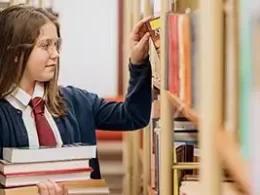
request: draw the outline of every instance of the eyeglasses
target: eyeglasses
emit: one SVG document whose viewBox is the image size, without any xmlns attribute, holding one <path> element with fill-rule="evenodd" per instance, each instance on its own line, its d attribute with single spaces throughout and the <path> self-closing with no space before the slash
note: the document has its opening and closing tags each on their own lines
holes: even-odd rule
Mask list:
<svg viewBox="0 0 260 195">
<path fill-rule="evenodd" d="M 61 45 L 61 39 L 53 40 L 55 39 L 43 39 L 45 40 L 41 40 L 37 43 L 36 44 L 36 45 L 45 50 L 49 52 L 50 53 L 54 52 L 55 49 L 58 53 L 59 52 Z"/>
</svg>

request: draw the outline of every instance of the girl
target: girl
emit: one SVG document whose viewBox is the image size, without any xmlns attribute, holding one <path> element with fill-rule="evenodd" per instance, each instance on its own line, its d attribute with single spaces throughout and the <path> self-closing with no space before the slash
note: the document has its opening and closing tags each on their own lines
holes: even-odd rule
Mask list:
<svg viewBox="0 0 260 195">
<path fill-rule="evenodd" d="M 128 92 L 124 102 L 107 102 L 103 99 L 92 93 L 72 86 L 62 87 L 57 85 L 59 70 L 60 29 L 56 19 L 53 15 L 42 9 L 38 9 L 24 5 L 16 5 L 3 10 L 0 14 L 0 127 L 0 158 L 2 158 L 2 147 L 44 146 L 54 146 L 64 144 L 71 144 L 77 142 L 83 142 L 92 144 L 96 144 L 95 129 L 114 130 L 136 130 L 145 127 L 149 122 L 151 110 L 151 68 L 148 56 L 148 46 L 149 34 L 141 35 L 141 26 L 151 18 L 143 19 L 134 27 L 130 37 L 131 53 L 129 63 L 130 78 Z M 51 181 L 47 181 L 38 185 L 42 195 L 46 195 L 67 194 L 67 191 Z M 90 164 L 94 170 L 91 176 L 93 178 L 100 178 L 98 159 L 92 159 Z"/>
</svg>

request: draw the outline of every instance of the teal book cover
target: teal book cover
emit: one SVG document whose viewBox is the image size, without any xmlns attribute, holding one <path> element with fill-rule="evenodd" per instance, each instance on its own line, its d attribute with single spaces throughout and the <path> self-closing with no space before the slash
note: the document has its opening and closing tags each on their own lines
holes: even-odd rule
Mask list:
<svg viewBox="0 0 260 195">
<path fill-rule="evenodd" d="M 252 73 L 251 80 L 250 96 L 249 103 L 250 101 L 249 114 L 249 128 L 247 133 L 248 135 L 247 139 L 248 139 L 249 150 L 250 154 L 249 159 L 249 163 L 251 168 L 251 172 L 250 176 L 252 188 L 252 195 L 260 195 L 260 180 L 259 176 L 260 172 L 260 152 L 259 148 L 260 128 L 260 122 L 259 118 L 260 114 L 260 75 L 259 77 L 260 69 L 260 57 L 259 53 L 260 49 L 260 0 L 250 0 L 250 11 L 251 19 L 250 21 L 251 29 L 252 57 L 252 70 L 251 68 Z"/>
<path fill-rule="evenodd" d="M 249 6 L 251 0 L 240 0 L 239 3 L 239 47 L 240 45 L 239 52 L 239 109 L 239 135 L 242 154 L 247 161 L 250 157 L 250 151 L 249 144 L 250 144 L 248 136 L 248 130 L 250 129 L 249 118 L 249 103 L 251 87 L 252 65 L 252 55 L 251 57 L 252 51 L 251 33 L 250 12 L 250 4 Z"/>
</svg>

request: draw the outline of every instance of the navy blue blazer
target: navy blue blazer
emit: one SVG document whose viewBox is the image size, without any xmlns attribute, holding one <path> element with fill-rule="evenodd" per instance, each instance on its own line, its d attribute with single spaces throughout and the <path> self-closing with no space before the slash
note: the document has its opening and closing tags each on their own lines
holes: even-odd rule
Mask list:
<svg viewBox="0 0 260 195">
<path fill-rule="evenodd" d="M 130 76 L 129 85 L 125 101 L 123 102 L 108 102 L 94 94 L 85 90 L 84 90 L 70 86 L 64 87 L 60 87 L 60 91 L 65 100 L 67 108 L 67 115 L 63 117 L 54 118 L 62 138 L 63 144 L 71 144 L 77 142 L 83 142 L 91 144 L 96 144 L 96 136 L 95 131 L 96 129 L 109 130 L 136 130 L 145 127 L 149 122 L 151 110 L 152 95 L 151 92 L 151 67 L 149 59 L 147 58 L 144 64 L 136 66 L 130 63 L 129 66 Z M 9 102 L 4 99 L 0 101 L 0 158 L 2 158 L 2 147 L 19 147 L 28 146 L 28 136 L 22 118 L 22 112 L 13 107 Z M 95 179 L 101 178 L 100 173 L 98 159 L 94 159 L 90 161 L 90 165 L 94 170 L 91 177 Z"/>
</svg>

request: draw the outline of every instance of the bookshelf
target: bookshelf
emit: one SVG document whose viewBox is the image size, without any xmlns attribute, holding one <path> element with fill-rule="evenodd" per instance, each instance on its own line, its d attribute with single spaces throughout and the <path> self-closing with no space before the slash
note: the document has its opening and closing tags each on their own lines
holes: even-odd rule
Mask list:
<svg viewBox="0 0 260 195">
<path fill-rule="evenodd" d="M 132 158 L 134 157 L 132 147 L 133 143 L 132 142 L 133 140 L 131 135 L 132 134 L 127 132 L 123 134 L 124 151 L 123 154 L 123 163 L 125 168 L 125 172 L 123 182 L 123 194 L 128 195 L 134 194 L 132 192 L 133 171 L 132 173 L 133 167 Z M 128 37 L 131 32 L 132 26 L 132 19 L 131 15 L 132 11 L 132 2 L 128 0 L 123 2 L 124 13 L 123 16 L 124 23 L 123 28 L 123 48 L 124 50 L 123 55 L 124 63 L 125 65 L 129 63 L 130 47 Z M 129 74 L 127 68 L 127 66 L 123 67 L 124 77 L 124 90 L 126 93 L 128 84 Z"/>
<path fill-rule="evenodd" d="M 197 113 L 191 108 L 181 101 L 179 97 L 173 94 L 168 91 L 167 92 L 167 97 L 170 102 L 174 107 L 179 108 L 180 112 L 191 121 L 195 123 L 197 127 L 199 124 L 199 117 Z"/>
<path fill-rule="evenodd" d="M 223 8 L 237 19 L 237 14 L 234 10 L 238 3 L 234 0 L 227 1 L 230 4 L 223 4 L 223 1 L 215 0 L 179 0 L 173 5 L 167 0 L 159 0 L 161 9 L 159 14 L 161 18 L 161 60 L 158 62 L 152 43 L 150 44 L 151 52 L 151 60 L 152 64 L 160 63 L 160 80 L 153 78 L 153 89 L 160 92 L 160 125 L 161 129 L 160 134 L 161 143 L 160 148 L 160 168 L 158 172 L 159 176 L 160 185 L 159 192 L 164 195 L 178 194 L 176 174 L 174 174 L 176 170 L 189 169 L 200 169 L 203 190 L 201 194 L 210 194 L 215 195 L 220 194 L 219 188 L 221 173 L 220 156 L 222 157 L 230 170 L 239 180 L 243 180 L 242 174 L 236 171 L 243 169 L 243 164 L 240 158 L 240 154 L 237 150 L 236 142 L 230 142 L 230 139 L 226 137 L 225 131 L 237 129 L 237 106 L 238 98 L 234 95 L 234 102 L 231 109 L 233 113 L 231 120 L 232 125 L 223 125 L 224 122 L 222 118 L 223 108 L 223 98 L 224 94 L 223 85 L 223 63 L 224 59 L 222 51 L 223 45 L 223 22 L 222 18 Z M 201 15 L 201 25 L 199 25 L 199 33 L 201 37 L 200 44 L 200 58 L 199 69 L 201 77 L 200 86 L 200 95 L 201 101 L 199 112 L 188 106 L 176 95 L 169 92 L 164 81 L 166 78 L 167 55 L 166 42 L 166 28 L 165 24 L 166 14 L 169 11 L 179 10 L 183 11 L 187 8 L 195 9 L 198 3 L 193 2 L 199 2 Z M 151 184 L 151 160 L 152 156 L 151 135 L 152 124 L 139 132 L 125 133 L 124 138 L 125 148 L 126 152 L 124 158 L 126 165 L 126 176 L 124 184 L 125 190 L 124 194 L 139 195 L 142 188 L 142 194 L 156 194 Z M 172 152 L 174 137 L 172 133 L 173 126 L 172 119 L 175 109 L 199 127 L 200 151 L 202 157 L 199 163 L 175 163 Z M 144 6 L 143 13 L 143 17 L 153 14 L 153 5 L 150 0 L 124 0 L 124 18 L 125 22 L 124 29 L 124 54 L 125 64 L 129 63 L 128 62 L 129 53 L 128 36 L 134 24 L 142 17 L 141 6 Z M 236 40 L 238 37 L 236 31 L 233 40 L 233 64 L 238 64 L 237 56 L 238 54 Z M 226 151 L 221 144 L 215 145 L 216 140 L 222 140 L 222 145 L 229 145 L 230 150 Z M 236 21 L 232 21 L 231 31 L 237 28 Z M 236 166 L 231 166 L 234 161 L 240 165 Z M 234 83 L 235 95 L 237 92 L 237 87 Z M 236 151 L 236 158 L 231 159 Z M 43 0 L 38 5 L 43 6 Z M 231 135 L 232 140 L 236 135 Z M 233 69 L 238 69 L 234 65 Z M 10 4 L 15 3 L 11 0 Z M 222 153 L 219 156 L 215 154 Z"/>
<path fill-rule="evenodd" d="M 200 110 L 201 110 L 200 117 L 201 117 L 200 124 L 200 147 L 201 157 L 200 164 L 201 180 L 203 187 L 203 194 L 209 194 L 216 195 L 220 194 L 220 186 L 221 172 L 220 161 L 217 150 L 214 144 L 215 142 L 215 136 L 217 132 L 221 130 L 222 120 L 222 109 L 223 101 L 222 97 L 223 93 L 222 85 L 223 79 L 223 53 L 222 55 L 223 43 L 222 34 L 223 28 L 223 8 L 222 10 L 223 1 L 219 1 L 201 0 L 200 3 L 201 7 L 200 14 L 200 22 L 204 25 L 200 25 L 200 50 L 200 73 L 201 77 L 200 82 L 201 91 Z M 207 51 L 207 56 L 201 55 Z"/>
<path fill-rule="evenodd" d="M 160 79 L 153 75 L 153 92 L 160 95 L 160 123 L 159 170 L 155 173 L 159 175 L 159 194 L 168 195 L 179 195 L 179 191 L 177 173 L 180 170 L 196 170 L 200 173 L 199 178 L 201 182 L 201 194 L 206 194 L 217 195 L 221 194 L 221 190 L 220 183 L 224 166 L 241 186 L 247 187 L 247 175 L 245 169 L 245 165 L 239 150 L 238 135 L 237 131 L 238 127 L 238 24 L 238 2 L 234 0 L 221 1 L 217 0 L 199 0 L 195 1 L 185 0 L 177 0 L 173 5 L 171 0 L 156 0 L 160 5 L 160 52 L 161 54 L 159 62 L 151 41 L 150 47 L 150 58 L 153 66 L 159 65 L 160 69 L 159 73 Z M 198 25 L 199 43 L 199 52 L 198 73 L 200 76 L 198 82 L 200 98 L 197 110 L 188 105 L 179 97 L 167 89 L 166 81 L 167 59 L 166 16 L 169 11 L 179 11 L 184 12 L 187 8 L 191 8 L 191 12 L 199 7 L 200 15 L 200 25 Z M 172 131 L 174 126 L 173 121 L 173 115 L 180 114 L 195 124 L 199 131 L 199 148 L 200 158 L 199 162 L 176 162 L 176 158 L 173 154 L 173 143 L 175 139 Z M 139 163 L 137 171 L 141 169 L 139 176 L 143 181 L 140 186 L 142 190 L 141 194 L 146 195 L 158 194 L 153 186 L 152 162 L 153 156 L 152 134 L 154 127 L 152 119 L 150 125 L 140 132 L 142 136 L 138 138 L 141 143 L 140 148 L 133 147 L 131 152 L 132 158 L 139 158 Z M 140 13 L 140 6 L 129 6 L 138 3 L 143 7 L 144 15 L 159 15 L 153 12 L 155 3 L 148 0 L 136 0 L 133 2 L 130 0 L 125 0 L 131 10 L 128 17 L 137 17 Z M 231 71 L 235 74 L 227 90 L 224 78 L 224 71 Z M 227 46 L 227 56 L 224 55 L 223 50 Z M 227 15 L 228 21 L 224 21 L 224 14 Z M 225 22 L 228 22 L 228 28 L 224 28 Z M 232 94 L 226 91 L 232 88 Z M 231 46 L 225 45 L 228 40 Z M 226 104 L 230 105 L 227 112 Z M 227 95 L 230 99 L 225 99 Z M 134 165 L 132 168 L 137 169 Z"/>
</svg>

